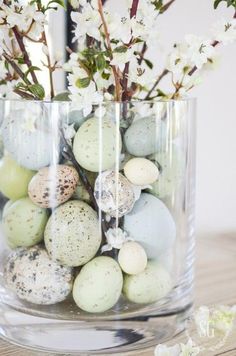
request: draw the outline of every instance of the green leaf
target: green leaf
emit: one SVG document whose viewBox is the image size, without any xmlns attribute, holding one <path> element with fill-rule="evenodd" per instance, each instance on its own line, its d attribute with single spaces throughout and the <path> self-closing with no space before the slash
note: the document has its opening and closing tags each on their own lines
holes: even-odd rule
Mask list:
<svg viewBox="0 0 236 356">
<path fill-rule="evenodd" d="M 148 68 L 153 69 L 153 64 L 150 60 L 143 58 L 143 59 L 145 63 L 148 67 Z"/>
<path fill-rule="evenodd" d="M 236 10 L 236 0 L 215 0 L 214 3 L 214 9 L 216 9 L 219 5 L 221 2 L 225 2 L 227 3 L 227 7 L 233 6 Z"/>
<path fill-rule="evenodd" d="M 81 78 L 77 79 L 76 84 L 77 87 L 80 88 L 84 88 L 88 87 L 90 83 L 90 78 L 88 77 L 84 77 L 86 78 Z"/>
<path fill-rule="evenodd" d="M 31 73 L 35 71 L 41 71 L 41 69 L 40 68 L 35 66 L 31 66 L 25 73 L 25 78 L 27 78 L 27 76 Z"/>
<path fill-rule="evenodd" d="M 103 54 L 99 54 L 95 59 L 96 66 L 99 71 L 103 71 L 106 66 L 106 61 Z"/>
<path fill-rule="evenodd" d="M 52 0 L 50 1 L 49 1 L 47 5 L 47 9 L 49 9 L 50 5 L 57 4 L 63 7 L 64 8 L 66 8 L 64 0 Z"/>
<path fill-rule="evenodd" d="M 160 10 L 162 8 L 163 4 L 163 0 L 156 0 L 152 2 L 153 4 L 156 8 L 156 10 Z"/>
<path fill-rule="evenodd" d="M 43 89 L 42 85 L 38 84 L 33 84 L 28 86 L 28 89 L 37 99 L 42 100 L 44 99 L 45 94 L 44 87 Z"/>
<path fill-rule="evenodd" d="M 128 48 L 125 46 L 119 46 L 115 48 L 113 52 L 118 53 L 123 53 L 127 52 Z"/>
</svg>

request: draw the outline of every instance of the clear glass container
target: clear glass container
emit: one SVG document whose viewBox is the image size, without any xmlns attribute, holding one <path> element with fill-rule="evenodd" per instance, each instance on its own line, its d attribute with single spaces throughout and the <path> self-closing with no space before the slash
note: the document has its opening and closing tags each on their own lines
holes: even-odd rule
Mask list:
<svg viewBox="0 0 236 356">
<path fill-rule="evenodd" d="M 0 335 L 8 341 L 30 348 L 59 353 L 106 354 L 142 349 L 164 341 L 182 330 L 193 301 L 194 222 L 195 166 L 195 100 L 146 102 L 136 101 L 121 103 L 112 102 L 94 105 L 90 114 L 80 110 L 73 102 L 52 102 L 1 100 L 1 140 L 2 144 L 0 170 L 1 211 L 0 242 L 1 261 L 0 270 Z"/>
</svg>

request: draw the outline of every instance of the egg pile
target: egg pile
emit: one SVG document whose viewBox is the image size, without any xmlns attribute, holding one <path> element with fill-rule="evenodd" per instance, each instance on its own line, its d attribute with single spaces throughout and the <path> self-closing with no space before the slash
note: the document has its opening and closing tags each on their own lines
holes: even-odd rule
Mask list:
<svg viewBox="0 0 236 356">
<path fill-rule="evenodd" d="M 3 211 L 2 226 L 7 243 L 12 250 L 5 265 L 5 283 L 20 299 L 37 304 L 53 304 L 64 301 L 72 294 L 74 301 L 79 308 L 88 313 L 102 313 L 114 307 L 122 295 L 127 301 L 138 304 L 154 303 L 167 296 L 174 284 L 171 270 L 165 260 L 174 246 L 176 235 L 176 227 L 173 217 L 161 198 L 169 193 L 179 176 L 178 169 L 174 173 L 168 160 L 169 156 L 161 153 L 162 134 L 158 122 L 151 116 L 136 120 L 122 134 L 112 118 L 99 119 L 95 117 L 81 118 L 81 112 L 74 111 L 70 116 L 70 123 L 75 122 L 76 132 L 71 144 L 71 151 L 78 164 L 74 164 L 63 158 L 63 146 L 59 142 L 56 153 L 53 134 L 41 121 L 34 125 L 24 124 L 18 117 L 5 119 L 2 129 L 5 152 L 0 164 L 0 192 L 9 199 Z M 164 184 L 164 191 L 160 188 Z"/>
</svg>

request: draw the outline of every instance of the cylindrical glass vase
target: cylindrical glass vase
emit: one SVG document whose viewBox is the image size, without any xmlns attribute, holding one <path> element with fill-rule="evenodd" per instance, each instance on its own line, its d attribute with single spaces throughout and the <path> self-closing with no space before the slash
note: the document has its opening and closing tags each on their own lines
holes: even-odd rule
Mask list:
<svg viewBox="0 0 236 356">
<path fill-rule="evenodd" d="M 145 102 L 137 101 L 120 103 L 112 102 L 104 103 L 82 110 L 71 102 L 51 102 L 3 100 L 0 107 L 1 140 L 3 145 L 0 167 L 1 214 L 0 239 L 1 264 L 0 269 L 0 296 L 1 300 L 0 333 L 2 337 L 11 342 L 31 348 L 59 353 L 106 354 L 141 349 L 164 341 L 183 329 L 184 323 L 192 304 L 194 246 L 195 141 L 195 100 Z"/>
</svg>

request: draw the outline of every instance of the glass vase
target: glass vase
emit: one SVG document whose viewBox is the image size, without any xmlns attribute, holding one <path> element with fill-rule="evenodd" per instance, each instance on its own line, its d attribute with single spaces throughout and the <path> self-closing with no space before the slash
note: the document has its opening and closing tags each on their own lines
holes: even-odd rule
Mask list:
<svg viewBox="0 0 236 356">
<path fill-rule="evenodd" d="M 112 102 L 97 104 L 82 110 L 71 102 L 50 102 L 7 100 L 1 100 L 1 139 L 3 148 L 0 169 L 1 212 L 0 243 L 1 260 L 0 271 L 1 304 L 0 331 L 1 337 L 9 341 L 29 348 L 59 353 L 106 354 L 142 349 L 163 342 L 182 330 L 193 303 L 194 219 L 195 167 L 195 101 L 191 99 L 175 101 L 135 101 L 120 103 Z"/>
</svg>

